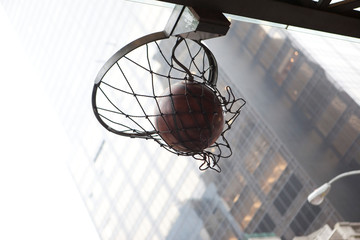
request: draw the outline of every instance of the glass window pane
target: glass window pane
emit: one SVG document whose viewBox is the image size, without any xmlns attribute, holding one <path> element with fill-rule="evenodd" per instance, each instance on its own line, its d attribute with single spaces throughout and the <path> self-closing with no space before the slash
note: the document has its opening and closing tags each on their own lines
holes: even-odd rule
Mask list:
<svg viewBox="0 0 360 240">
<path fill-rule="evenodd" d="M 360 139 L 358 139 L 354 145 L 353 147 L 354 151 L 353 156 L 353 163 L 359 167 L 356 167 L 360 169 Z"/>
<path fill-rule="evenodd" d="M 238 21 L 233 24 L 239 25 L 241 26 L 231 28 L 230 31 L 233 29 L 236 30 L 235 33 L 237 42 L 238 41 L 242 41 L 247 36 L 249 31 L 254 25 L 255 24 L 244 22 L 238 22 Z"/>
<path fill-rule="evenodd" d="M 148 237 L 149 233 L 151 230 L 152 225 L 150 220 L 146 217 L 141 221 L 141 222 L 137 228 L 137 230 L 135 234 L 134 239 L 146 239 Z"/>
<path fill-rule="evenodd" d="M 310 205 L 309 203 L 305 203 L 293 220 L 290 225 L 290 227 L 297 236 L 299 236 L 304 235 L 306 231 L 312 223 L 315 218 L 319 213 L 321 209 L 317 206 Z"/>
<path fill-rule="evenodd" d="M 164 208 L 167 201 L 169 197 L 169 193 L 164 185 L 158 191 L 156 196 L 151 206 L 150 207 L 149 211 L 153 219 L 157 219 Z"/>
<path fill-rule="evenodd" d="M 119 198 L 116 203 L 116 209 L 120 215 L 121 214 L 122 214 L 124 210 L 128 207 L 129 204 L 131 204 L 130 201 L 132 195 L 134 191 L 130 184 L 124 184 Z"/>
<path fill-rule="evenodd" d="M 267 138 L 263 135 L 258 135 L 251 147 L 244 161 L 245 161 L 245 166 L 250 173 L 253 173 L 259 165 L 268 149 L 269 149 L 269 142 Z"/>
<path fill-rule="evenodd" d="M 243 229 L 245 229 L 251 221 L 255 215 L 258 209 L 261 207 L 262 203 L 258 197 L 250 188 L 246 187 L 241 194 L 239 198 L 236 202 L 236 207 L 234 207 L 231 211 L 234 217 L 239 224 L 242 228 Z"/>
<path fill-rule="evenodd" d="M 242 226 L 244 230 L 251 221 L 255 215 L 258 209 L 261 207 L 262 203 L 258 198 L 259 197 L 255 196 L 251 205 L 248 209 L 248 210 L 247 214 L 246 214 L 241 222 L 241 226 Z"/>
<path fill-rule="evenodd" d="M 222 233 L 221 240 L 234 240 L 238 239 L 233 231 L 228 226 L 226 229 L 222 229 L 221 231 Z"/>
<path fill-rule="evenodd" d="M 141 153 L 137 160 L 139 161 L 139 164 L 137 164 L 133 167 L 131 176 L 133 181 L 135 185 L 139 184 L 141 179 L 143 178 L 146 173 L 147 168 L 148 170 L 148 166 L 150 163 L 149 156 L 148 158 L 147 153 Z"/>
<path fill-rule="evenodd" d="M 299 180 L 298 179 L 293 173 L 283 188 L 276 199 L 275 198 L 274 204 L 277 209 L 281 215 L 284 215 L 287 210 L 298 194 L 302 188 L 303 187 Z"/>
<path fill-rule="evenodd" d="M 275 228 L 275 224 L 271 218 L 268 214 L 265 214 L 264 218 L 263 219 L 259 224 L 256 230 L 254 231 L 257 233 L 268 233 L 273 232 L 273 231 Z"/>
<path fill-rule="evenodd" d="M 269 193 L 273 186 L 281 175 L 287 166 L 287 163 L 281 154 L 282 153 L 276 153 L 273 158 L 262 172 L 262 173 L 259 179 L 259 184 L 264 193 L 267 194 Z"/>
<path fill-rule="evenodd" d="M 288 75 L 293 66 L 294 65 L 299 54 L 299 52 L 294 50 L 295 49 L 290 49 L 286 54 L 279 66 L 274 74 L 274 78 L 278 85 L 281 86 Z"/>
<path fill-rule="evenodd" d="M 290 178 L 289 182 L 294 189 L 296 193 L 300 191 L 301 190 L 303 186 L 299 180 L 296 176 L 296 175 L 293 174 Z"/>
<path fill-rule="evenodd" d="M 327 136 L 338 120 L 346 109 L 347 107 L 346 103 L 343 102 L 339 97 L 335 96 L 328 107 L 325 110 L 319 119 L 316 125 L 320 132 L 325 136 Z"/>
<path fill-rule="evenodd" d="M 247 48 L 248 46 L 249 52 L 253 55 L 255 55 L 259 49 L 263 41 L 266 36 L 266 33 L 264 29 L 259 25 L 255 28 L 255 30 L 252 34 L 251 38 L 248 41 Z"/>
<path fill-rule="evenodd" d="M 194 193 L 197 189 L 201 181 L 198 175 L 195 171 L 196 170 L 192 170 L 186 174 L 186 179 L 182 179 L 182 185 L 179 191 L 177 196 L 180 201 L 185 201 L 197 194 L 201 195 L 201 192 L 199 191 L 196 193 Z"/>
<path fill-rule="evenodd" d="M 156 191 L 155 188 L 155 187 L 159 180 L 159 174 L 153 169 L 145 180 L 142 187 L 141 186 L 140 195 L 144 202 L 148 202 L 150 198 L 151 195 Z"/>
<path fill-rule="evenodd" d="M 261 64 L 266 68 L 264 69 L 269 69 L 270 65 L 273 63 L 274 59 L 277 55 L 284 42 L 285 37 L 279 34 L 281 33 L 277 32 L 271 36 L 269 41 L 268 44 L 265 45 L 262 53 L 261 54 L 260 59 L 259 59 Z"/>
<path fill-rule="evenodd" d="M 167 175 L 166 177 L 166 181 L 172 189 L 173 188 L 174 188 L 177 183 L 178 183 L 180 178 L 184 171 L 188 162 L 183 160 L 184 159 L 176 159 L 176 161 L 174 162 L 172 167 L 170 171 Z"/>
<path fill-rule="evenodd" d="M 342 127 L 333 142 L 333 145 L 340 154 L 344 155 L 352 144 L 356 139 L 360 132 L 360 120 L 357 116 L 353 114 L 349 119 Z"/>
<path fill-rule="evenodd" d="M 315 116 L 318 116 L 331 101 L 335 93 L 335 89 L 328 83 L 324 74 L 318 71 L 314 74 L 318 75 L 314 79 L 314 81 L 310 81 L 305 89 L 303 90 L 301 98 L 297 100 L 298 104 L 304 115 L 307 119 L 311 119 Z"/>
<path fill-rule="evenodd" d="M 120 221 L 114 213 L 110 215 L 102 232 L 101 235 L 103 239 L 111 239 L 111 237 L 114 233 L 116 229 L 117 225 L 117 223 Z"/>
<path fill-rule="evenodd" d="M 130 208 L 126 215 L 126 217 L 125 226 L 126 226 L 128 230 L 132 230 L 134 228 L 135 224 L 141 213 L 141 205 L 139 201 L 140 200 L 132 199 L 131 204 L 128 205 L 128 208 Z"/>
<path fill-rule="evenodd" d="M 114 198 L 116 195 L 120 190 L 122 186 L 124 180 L 124 176 L 121 172 L 117 172 L 114 176 L 111 181 L 108 185 L 107 188 L 108 188 L 108 192 L 111 198 Z"/>
<path fill-rule="evenodd" d="M 287 86 L 286 90 L 292 100 L 296 101 L 301 92 L 304 88 L 309 80 L 310 80 L 314 72 L 314 71 L 308 63 L 304 62 L 295 74 Z M 292 58 L 291 57 L 290 62 Z"/>
<path fill-rule="evenodd" d="M 98 204 L 96 209 L 95 210 L 94 218 L 95 222 L 95 225 L 98 227 L 100 227 L 103 223 L 107 214 L 108 214 L 110 209 L 110 205 L 109 201 L 104 198 L 97 202 L 97 204 Z"/>
<path fill-rule="evenodd" d="M 227 185 L 222 195 L 222 196 L 229 208 L 231 208 L 234 203 L 239 199 L 240 195 L 241 192 L 246 184 L 246 181 L 242 175 L 238 172 L 236 172 L 232 178 L 231 178 L 229 183 Z"/>
</svg>

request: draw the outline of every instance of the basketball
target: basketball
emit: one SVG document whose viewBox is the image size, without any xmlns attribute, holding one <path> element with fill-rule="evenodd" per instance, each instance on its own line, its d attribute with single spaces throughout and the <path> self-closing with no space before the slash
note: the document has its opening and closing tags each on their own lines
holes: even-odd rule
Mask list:
<svg viewBox="0 0 360 240">
<path fill-rule="evenodd" d="M 177 151 L 195 153 L 200 152 L 213 144 L 218 138 L 223 131 L 224 123 L 224 119 L 223 110 L 219 99 L 214 91 L 203 83 L 184 81 L 172 85 L 166 91 L 170 94 L 163 95 L 158 98 L 158 106 L 157 115 L 155 121 L 155 127 L 159 134 L 166 144 Z"/>
</svg>

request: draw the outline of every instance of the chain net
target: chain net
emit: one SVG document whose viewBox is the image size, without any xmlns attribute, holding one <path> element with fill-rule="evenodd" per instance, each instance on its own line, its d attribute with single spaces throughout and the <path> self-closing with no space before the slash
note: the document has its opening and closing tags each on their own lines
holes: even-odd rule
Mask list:
<svg viewBox="0 0 360 240">
<path fill-rule="evenodd" d="M 169 151 L 180 156 L 191 156 L 200 162 L 199 170 L 213 169 L 220 173 L 221 169 L 218 164 L 221 158 L 229 158 L 232 154 L 232 150 L 225 136 L 240 113 L 241 108 L 245 105 L 245 100 L 235 97 L 230 87 L 218 90 L 216 86 L 217 76 L 217 67 L 215 59 L 207 47 L 199 42 L 179 37 L 171 37 L 166 39 L 149 42 L 123 55 L 109 68 L 100 81 L 95 84 L 93 94 L 93 106 L 96 117 L 106 129 L 119 135 L 133 138 L 152 139 Z"/>
</svg>

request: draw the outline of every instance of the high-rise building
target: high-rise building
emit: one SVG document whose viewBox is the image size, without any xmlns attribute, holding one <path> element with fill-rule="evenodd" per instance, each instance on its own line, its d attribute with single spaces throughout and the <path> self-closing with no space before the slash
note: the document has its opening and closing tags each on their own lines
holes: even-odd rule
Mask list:
<svg viewBox="0 0 360 240">
<path fill-rule="evenodd" d="M 340 173 L 359 168 L 359 115 L 358 92 L 354 91 L 359 85 L 358 69 L 355 67 L 360 53 L 358 43 L 347 42 L 315 36 L 306 36 L 277 29 L 244 23 L 239 25 L 233 24 L 230 35 L 210 46 L 216 56 L 222 63 L 222 67 L 241 90 L 248 101 L 266 122 L 269 127 L 278 137 L 302 167 L 311 177 L 317 185 L 321 185 Z M 347 220 L 357 221 L 360 214 L 358 205 L 354 203 L 354 199 L 359 199 L 357 182 L 358 176 L 337 182 L 334 190 L 337 194 L 330 194 L 329 199 Z M 327 70 L 322 66 L 333 66 Z M 217 48 L 221 45 L 230 47 Z M 317 46 L 323 51 L 316 51 Z M 243 72 L 239 77 L 238 71 Z M 345 54 L 351 51 L 351 55 Z"/>
<path fill-rule="evenodd" d="M 358 186 L 351 181 L 341 184 L 340 195 L 331 197 L 320 206 L 315 207 L 306 202 L 306 198 L 316 185 L 331 178 L 335 173 L 350 169 L 359 164 L 359 107 L 353 96 L 338 86 L 335 79 L 329 79 L 327 72 L 293 37 L 282 30 L 246 23 L 233 22 L 229 33 L 225 37 L 208 41 L 208 46 L 214 53 L 219 65 L 219 88 L 230 84 L 236 96 L 244 97 L 248 102 L 228 135 L 233 151 L 232 158 L 220 160 L 221 174 L 211 171 L 200 172 L 196 160 L 171 154 L 154 142 L 124 138 L 105 131 L 93 115 L 90 102 L 93 80 L 103 63 L 117 50 L 129 42 L 148 33 L 162 30 L 172 9 L 119 1 L 98 2 L 78 1 L 51 2 L 13 1 L 3 2 L 4 6 L 26 44 L 27 50 L 34 60 L 34 66 L 41 70 L 43 83 L 73 143 L 73 156 L 69 162 L 69 168 L 101 239 L 245 239 L 255 233 L 266 233 L 288 239 L 313 232 L 325 224 L 333 225 L 343 219 L 354 221 L 359 212 L 358 206 L 351 206 L 351 196 L 359 200 Z M 343 200 L 347 205 L 340 204 Z"/>
</svg>

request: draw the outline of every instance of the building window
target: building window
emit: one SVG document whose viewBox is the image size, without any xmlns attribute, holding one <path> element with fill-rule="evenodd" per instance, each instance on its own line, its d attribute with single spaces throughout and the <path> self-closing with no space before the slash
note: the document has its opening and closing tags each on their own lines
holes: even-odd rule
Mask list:
<svg viewBox="0 0 360 240">
<path fill-rule="evenodd" d="M 134 195 L 134 190 L 130 184 L 126 183 L 124 183 L 121 190 L 120 194 L 117 200 L 115 200 L 115 209 L 119 215 L 122 215 L 124 212 L 128 207 L 128 206 L 132 204 L 131 201 L 133 193 Z"/>
<path fill-rule="evenodd" d="M 314 71 L 308 63 L 304 62 L 302 64 L 286 87 L 286 90 L 288 94 L 293 101 L 296 101 L 301 92 L 305 87 L 308 81 L 312 78 Z"/>
<path fill-rule="evenodd" d="M 255 24 L 244 22 L 236 22 L 237 26 L 236 28 L 234 27 L 231 28 L 234 29 L 235 29 L 234 34 L 236 38 L 236 41 L 240 41 L 244 40 L 247 35 L 248 35 L 249 31 Z"/>
<path fill-rule="evenodd" d="M 359 117 L 353 114 L 352 114 L 348 120 L 341 128 L 334 140 L 333 145 L 338 152 L 342 155 L 346 155 L 345 154 L 349 148 L 354 142 L 358 136 L 360 132 L 360 121 Z"/>
<path fill-rule="evenodd" d="M 243 149 L 245 144 L 250 138 L 250 137 L 256 126 L 255 127 L 254 119 L 256 118 L 250 118 L 252 117 L 248 115 L 250 114 L 248 113 L 243 112 L 246 113 L 243 115 L 242 122 L 240 122 L 238 126 L 239 128 L 239 133 L 240 133 L 237 139 L 236 148 L 241 149 Z"/>
<path fill-rule="evenodd" d="M 318 129 L 323 135 L 323 136 L 327 136 L 329 133 L 333 128 L 338 120 L 344 112 L 346 110 L 347 106 L 339 97 L 335 96 L 334 98 L 325 110 L 317 122 L 316 125 Z"/>
<path fill-rule="evenodd" d="M 150 219 L 146 217 L 142 218 L 142 219 L 140 224 L 136 226 L 136 229 L 134 239 L 145 239 L 149 237 L 149 234 L 152 229 L 152 223 Z"/>
<path fill-rule="evenodd" d="M 302 188 L 303 187 L 301 183 L 298 179 L 293 173 L 290 178 L 281 191 L 277 197 L 274 202 L 274 205 L 281 215 L 284 215 L 287 210 L 296 197 L 298 193 Z"/>
<path fill-rule="evenodd" d="M 260 26 L 258 26 L 254 25 L 256 26 L 250 37 L 247 41 L 247 47 L 250 53 L 254 56 L 258 51 L 266 36 L 267 35 L 265 30 Z"/>
<path fill-rule="evenodd" d="M 314 220 L 319 213 L 321 209 L 321 208 L 317 206 L 313 206 L 306 202 L 303 206 L 290 224 L 290 227 L 296 236 L 301 236 L 305 234 L 308 228 Z"/>
<path fill-rule="evenodd" d="M 267 214 L 266 213 L 263 219 L 259 224 L 255 231 L 255 233 L 272 233 L 276 226 L 271 217 Z"/>
<path fill-rule="evenodd" d="M 111 199 L 115 198 L 116 196 L 121 190 L 124 182 L 126 181 L 123 173 L 119 171 L 119 172 L 116 173 L 112 179 L 107 185 L 106 187 L 107 187 L 108 192 Z"/>
<path fill-rule="evenodd" d="M 219 234 L 219 229 L 220 231 L 219 226 L 223 225 L 226 220 L 226 217 L 225 217 L 223 212 L 217 207 L 213 210 L 212 214 L 207 217 L 204 225 L 208 233 L 212 236 Z M 220 229 L 222 230 L 224 229 Z M 220 232 L 221 233 L 222 231 Z"/>
<path fill-rule="evenodd" d="M 226 187 L 222 195 L 223 198 L 227 204 L 230 209 L 236 201 L 237 202 L 240 196 L 240 194 L 246 184 L 246 181 L 242 175 L 238 172 L 236 172 L 232 177 Z"/>
<path fill-rule="evenodd" d="M 261 53 L 259 60 L 265 69 L 269 69 L 274 59 L 277 55 L 284 42 L 284 36 L 279 33 L 280 32 L 275 32 L 274 34 L 270 35 L 270 39 L 264 47 L 262 48 L 263 50 Z"/>
<path fill-rule="evenodd" d="M 274 74 L 274 78 L 278 85 L 281 86 L 291 70 L 295 63 L 299 55 L 299 52 L 292 48 L 286 53 L 286 54 L 279 66 L 277 70 Z"/>
<path fill-rule="evenodd" d="M 111 239 L 113 235 L 113 233 L 114 235 L 118 226 L 117 223 L 120 221 L 116 215 L 116 214 L 113 213 L 109 216 L 108 216 L 105 222 L 105 225 L 101 233 L 101 237 L 104 239 Z"/>
<path fill-rule="evenodd" d="M 126 215 L 126 219 L 124 222 L 125 227 L 130 231 L 134 231 L 134 229 L 138 229 L 139 227 L 138 223 L 137 223 L 139 218 L 141 217 L 142 211 L 142 206 L 140 201 L 134 198 L 131 201 L 131 205 L 130 203 L 127 207 Z"/>
<path fill-rule="evenodd" d="M 352 163 L 354 166 L 354 168 L 360 168 L 360 139 L 358 139 L 352 148 L 353 148 L 353 152 L 352 154 L 353 158 L 352 159 Z"/>
<path fill-rule="evenodd" d="M 143 183 L 141 187 L 140 194 L 143 200 L 143 202 L 147 202 L 149 201 L 151 196 L 157 192 L 156 186 L 160 178 L 158 173 L 156 170 L 152 169 Z"/>
<path fill-rule="evenodd" d="M 242 228 L 243 229 L 245 229 L 251 221 L 260 207 L 261 207 L 262 203 L 258 197 L 250 188 L 246 187 L 243 191 L 242 193 L 235 203 L 235 205 L 231 212 L 234 217 L 239 224 Z"/>
<path fill-rule="evenodd" d="M 149 209 L 151 216 L 154 220 L 158 219 L 159 216 L 162 211 L 165 211 L 165 205 L 167 202 L 170 196 L 170 195 L 166 187 L 164 186 L 162 186 L 157 192 L 151 205 Z"/>
<path fill-rule="evenodd" d="M 267 138 L 263 135 L 260 133 L 256 138 L 248 152 L 248 153 L 244 160 L 246 169 L 251 173 L 255 173 L 254 172 L 259 165 L 269 148 L 269 142 Z"/>
<path fill-rule="evenodd" d="M 315 76 L 313 78 L 314 80 L 309 82 L 303 90 L 302 97 L 297 100 L 298 105 L 307 119 L 311 119 L 318 116 L 329 104 L 333 98 L 336 91 L 326 78 L 327 77 L 320 72 L 322 71 L 317 71 Z"/>
<path fill-rule="evenodd" d="M 241 222 L 241 226 L 245 229 L 251 221 L 260 207 L 261 207 L 262 203 L 257 197 L 256 195 L 254 201 L 248 210 L 247 214 L 245 216 Z"/>
<path fill-rule="evenodd" d="M 163 236 L 167 236 L 171 235 L 169 234 L 172 230 L 173 226 L 177 221 L 181 221 L 180 222 L 184 220 L 182 213 L 180 212 L 183 210 L 178 208 L 180 207 L 175 204 L 177 203 L 170 203 L 169 207 L 162 206 L 164 213 L 165 211 L 164 215 L 159 215 L 163 217 L 160 217 L 161 221 L 158 226 L 160 231 Z M 196 223 L 197 222 L 201 220 L 198 218 L 192 217 L 191 221 Z M 157 218 L 159 217 L 158 215 Z"/>
<path fill-rule="evenodd" d="M 268 194 L 272 188 L 287 166 L 287 163 L 283 157 L 281 153 L 276 153 L 270 162 L 265 165 L 262 170 L 261 173 L 260 177 L 258 178 L 259 184 L 262 190 L 265 194 Z"/>
<path fill-rule="evenodd" d="M 232 229 L 228 227 L 225 227 L 225 229 L 222 228 L 220 232 L 221 232 L 221 237 L 218 239 L 225 240 L 237 240 L 238 238 Z M 209 238 L 210 240 L 210 237 Z"/>
<path fill-rule="evenodd" d="M 97 200 L 97 205 L 95 211 L 92 213 L 94 214 L 93 216 L 94 222 L 97 228 L 100 228 L 104 223 L 105 222 L 110 211 L 110 203 L 107 199 L 103 198 L 98 201 Z"/>
<path fill-rule="evenodd" d="M 201 195 L 201 191 L 203 191 L 201 179 L 195 169 L 193 169 L 189 171 L 183 176 L 179 180 L 181 184 L 180 188 L 177 194 L 177 197 L 179 201 L 185 201 L 189 199 L 193 196 L 195 191 L 197 195 L 198 194 Z"/>
</svg>

